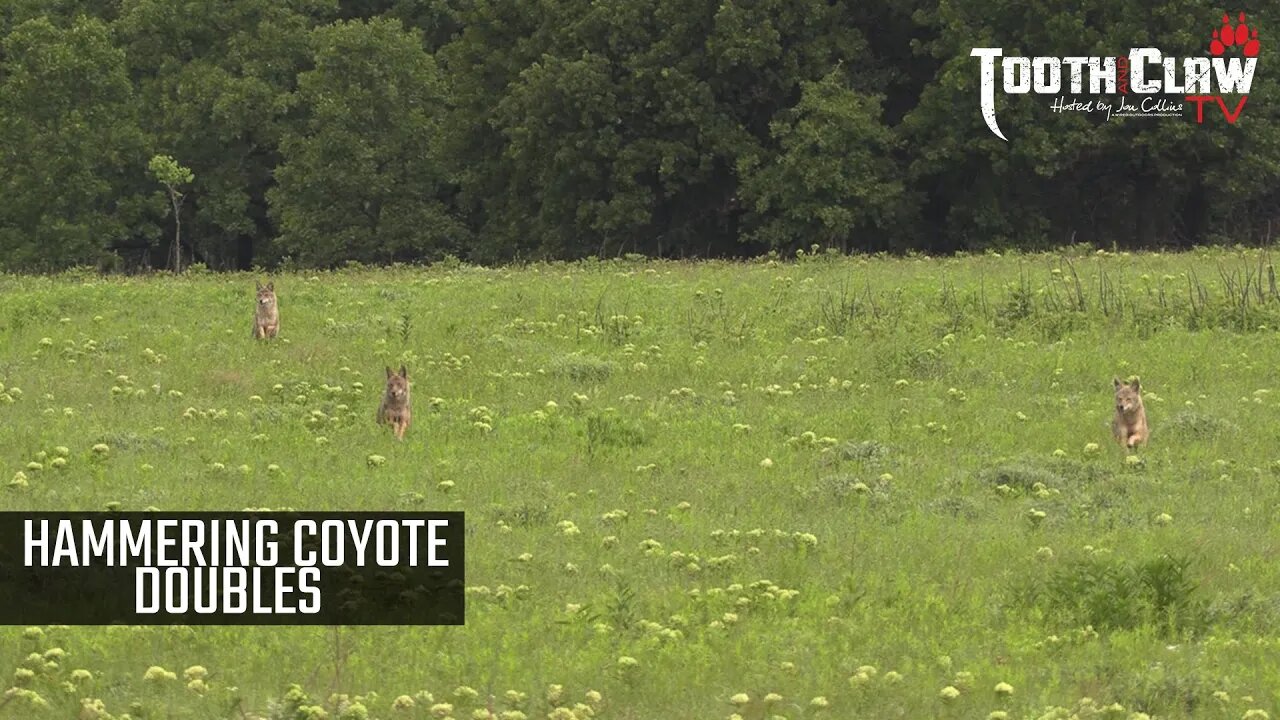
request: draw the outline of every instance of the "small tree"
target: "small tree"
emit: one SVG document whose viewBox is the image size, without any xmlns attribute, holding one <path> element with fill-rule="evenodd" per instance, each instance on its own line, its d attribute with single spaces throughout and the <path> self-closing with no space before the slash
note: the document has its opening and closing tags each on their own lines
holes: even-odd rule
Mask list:
<svg viewBox="0 0 1280 720">
<path fill-rule="evenodd" d="M 194 177 L 191 170 L 177 163 L 172 157 L 165 155 L 156 155 L 150 161 L 148 167 L 150 171 L 165 187 L 169 195 L 175 221 L 175 236 L 171 253 L 172 268 L 174 272 L 181 272 L 181 253 L 180 249 L 181 235 L 181 225 L 180 210 L 185 197 L 183 193 L 178 190 L 178 186 L 192 182 Z"/>
</svg>

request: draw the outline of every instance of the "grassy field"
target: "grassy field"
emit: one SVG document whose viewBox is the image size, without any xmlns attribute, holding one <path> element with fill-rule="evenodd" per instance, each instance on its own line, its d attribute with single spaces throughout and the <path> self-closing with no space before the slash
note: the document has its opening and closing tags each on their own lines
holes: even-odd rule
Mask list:
<svg viewBox="0 0 1280 720">
<path fill-rule="evenodd" d="M 894 259 L 814 256 L 738 264 L 624 261 L 492 269 L 452 266 L 277 275 L 281 337 L 271 344 L 250 339 L 255 275 L 0 277 L 0 503 L 14 510 L 425 509 L 467 512 L 467 616 L 465 628 L 0 628 L 0 668 L 15 686 L 0 718 L 477 718 L 522 718 L 985 718 L 1261 717 L 1280 711 L 1280 533 L 1280 306 L 1265 253 L 1225 250 L 1177 254 L 1062 254 Z M 1154 435 L 1133 455 L 1110 440 L 1113 376 L 1140 376 Z M 402 444 L 373 422 L 387 365 L 405 363 L 413 383 L 414 424 Z M 194 665 L 208 673 L 190 688 L 183 671 Z"/>
</svg>

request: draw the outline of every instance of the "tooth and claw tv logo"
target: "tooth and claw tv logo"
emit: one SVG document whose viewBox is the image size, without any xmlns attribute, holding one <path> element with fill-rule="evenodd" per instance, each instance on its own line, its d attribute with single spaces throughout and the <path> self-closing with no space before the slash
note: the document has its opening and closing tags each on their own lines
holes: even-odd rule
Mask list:
<svg viewBox="0 0 1280 720">
<path fill-rule="evenodd" d="M 1203 124 L 1206 103 L 1219 108 L 1228 123 L 1234 124 L 1244 110 L 1261 50 L 1256 27 L 1251 29 L 1243 12 L 1235 25 L 1225 13 L 1220 27 L 1213 30 L 1208 47 L 1209 57 L 1166 58 L 1157 47 L 1132 48 L 1127 55 L 1111 57 L 1004 57 L 1003 48 L 973 48 L 970 56 L 980 58 L 981 113 L 989 130 L 1002 140 L 1008 141 L 997 124 L 995 105 L 997 58 L 1002 58 L 999 65 L 1004 93 L 1012 95 L 1032 93 L 1058 96 L 1051 105 L 1054 112 L 1102 113 L 1106 118 L 1142 116 L 1183 116 L 1184 105 L 1176 96 L 1196 106 L 1196 123 Z M 1088 101 L 1070 100 L 1065 95 L 1102 95 Z M 1238 99 L 1226 100 L 1225 95 L 1237 95 Z"/>
</svg>

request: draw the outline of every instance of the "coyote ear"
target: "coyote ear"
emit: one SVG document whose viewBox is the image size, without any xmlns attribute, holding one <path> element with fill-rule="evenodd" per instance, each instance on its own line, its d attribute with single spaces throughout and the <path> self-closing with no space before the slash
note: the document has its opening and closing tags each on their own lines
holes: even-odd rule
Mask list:
<svg viewBox="0 0 1280 720">
<path fill-rule="evenodd" d="M 267 291 L 274 291 L 274 282 L 270 281 L 266 287 Z"/>
<path fill-rule="evenodd" d="M 263 288 L 260 282 L 261 281 L 255 281 L 256 287 L 258 291 L 261 291 Z"/>
<path fill-rule="evenodd" d="M 402 364 L 400 368 L 400 372 L 399 373 L 401 377 L 407 379 L 407 371 L 406 366 Z"/>
<path fill-rule="evenodd" d="M 1115 389 L 1119 389 L 1122 383 L 1118 377 L 1113 377 L 1113 384 Z"/>
<path fill-rule="evenodd" d="M 393 376 L 393 372 L 390 366 L 386 366 L 386 375 L 389 380 Z"/>
<path fill-rule="evenodd" d="M 1129 383 L 1130 387 L 1135 391 L 1140 391 L 1140 382 L 1138 378 L 1136 378 Z"/>
</svg>

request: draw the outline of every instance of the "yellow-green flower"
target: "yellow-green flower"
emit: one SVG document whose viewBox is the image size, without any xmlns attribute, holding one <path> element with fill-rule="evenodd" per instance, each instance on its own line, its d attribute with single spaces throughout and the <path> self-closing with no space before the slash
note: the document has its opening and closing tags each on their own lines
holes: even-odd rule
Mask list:
<svg viewBox="0 0 1280 720">
<path fill-rule="evenodd" d="M 150 666 L 144 674 L 144 680 L 154 682 L 158 682 L 168 680 L 176 680 L 176 674 L 159 666 Z"/>
</svg>

